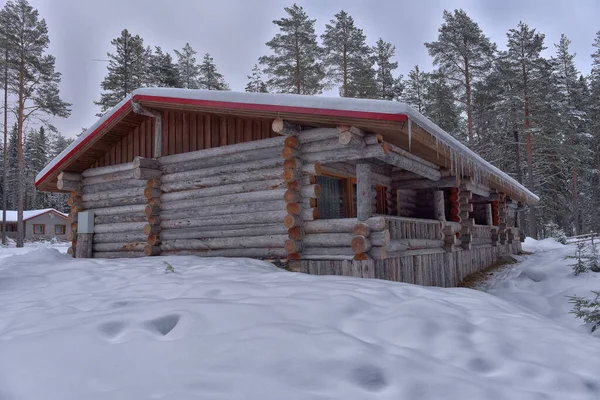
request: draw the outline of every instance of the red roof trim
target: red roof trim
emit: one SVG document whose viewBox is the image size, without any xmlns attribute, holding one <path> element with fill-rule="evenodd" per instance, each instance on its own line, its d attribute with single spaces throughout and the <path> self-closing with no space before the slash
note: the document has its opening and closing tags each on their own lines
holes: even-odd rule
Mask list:
<svg viewBox="0 0 600 400">
<path fill-rule="evenodd" d="M 404 122 L 407 120 L 407 116 L 403 114 L 396 114 L 343 110 L 301 107 L 265 104 L 243 103 L 180 98 L 146 95 L 135 95 L 133 100 L 142 101 L 157 101 L 165 103 L 171 103 L 212 107 L 218 107 L 248 110 L 261 111 L 284 112 L 311 115 L 319 115 L 354 118 L 364 119 L 381 120 Z"/>
<path fill-rule="evenodd" d="M 155 101 L 169 103 L 192 105 L 211 107 L 224 107 L 238 109 L 260 111 L 283 112 L 311 115 L 320 115 L 363 119 L 380 120 L 403 122 L 407 121 L 407 116 L 403 114 L 395 114 L 359 111 L 327 109 L 289 106 L 284 106 L 265 104 L 241 103 L 168 97 L 147 95 L 135 95 L 111 115 L 88 136 L 67 154 L 51 169 L 40 179 L 34 183 L 36 187 L 44 181 L 55 171 L 59 168 L 72 156 L 87 143 L 91 140 L 108 124 L 122 113 L 124 109 L 128 107 L 133 100 L 142 101 Z"/>
<path fill-rule="evenodd" d="M 126 103 L 110 116 L 88 136 L 83 140 L 60 160 L 56 165 L 52 168 L 40 179 L 35 183 L 35 187 L 38 187 L 39 184 L 44 181 L 66 161 L 81 148 L 92 139 L 107 125 L 121 114 L 125 108 L 129 106 L 132 100 L 128 100 Z"/>
</svg>

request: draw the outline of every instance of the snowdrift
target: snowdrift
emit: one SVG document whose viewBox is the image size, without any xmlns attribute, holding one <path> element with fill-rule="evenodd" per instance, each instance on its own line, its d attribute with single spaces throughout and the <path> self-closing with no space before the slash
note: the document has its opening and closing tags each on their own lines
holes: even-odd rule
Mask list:
<svg viewBox="0 0 600 400">
<path fill-rule="evenodd" d="M 442 289 L 355 278 L 310 276 L 283 271 L 260 261 L 244 259 L 204 259 L 192 257 L 161 257 L 131 260 L 75 260 L 53 249 L 36 249 L 28 253 L 0 259 L 0 399 L 178 399 L 392 399 L 396 400 L 455 399 L 600 399 L 600 341 L 489 294 L 466 289 Z M 166 261 L 173 266 L 176 272 L 166 272 Z"/>
</svg>

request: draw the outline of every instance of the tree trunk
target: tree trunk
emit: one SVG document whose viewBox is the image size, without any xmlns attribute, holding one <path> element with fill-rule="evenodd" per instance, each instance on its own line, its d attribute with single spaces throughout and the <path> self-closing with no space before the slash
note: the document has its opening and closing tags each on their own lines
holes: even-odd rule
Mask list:
<svg viewBox="0 0 600 400">
<path fill-rule="evenodd" d="M 18 158 L 18 181 L 17 185 L 18 197 L 17 233 L 17 240 L 16 247 L 24 247 L 24 238 L 25 234 L 24 229 L 23 212 L 24 204 L 23 181 L 23 147 L 24 103 L 24 71 L 25 67 L 23 58 L 21 58 L 19 80 L 19 93 L 18 116 L 18 138 L 17 142 Z"/>
<path fill-rule="evenodd" d="M 473 122 L 471 104 L 471 90 L 470 83 L 469 68 L 468 59 L 465 58 L 464 62 L 465 64 L 465 73 L 466 95 L 466 104 L 467 120 L 468 134 L 469 142 L 472 144 L 474 140 L 473 131 Z"/>
<path fill-rule="evenodd" d="M 527 155 L 528 177 L 528 189 L 534 191 L 533 161 L 532 142 L 530 129 L 529 110 L 528 83 L 527 73 L 524 63 L 522 66 L 522 72 L 524 88 L 524 104 L 525 126 L 526 137 Z M 529 206 L 530 214 L 529 212 L 530 221 L 529 228 L 531 238 L 538 239 L 537 217 L 536 208 L 533 204 Z"/>
<path fill-rule="evenodd" d="M 515 159 L 517 174 L 517 181 L 521 184 L 523 184 L 523 172 L 521 166 L 520 141 L 519 131 L 518 130 L 516 120 L 513 126 L 513 132 L 515 144 Z M 522 228 L 525 226 L 525 213 L 519 213 L 519 223 Z M 516 106 L 513 102 L 512 113 L 513 111 L 513 118 L 516 118 Z"/>
<path fill-rule="evenodd" d="M 6 216 L 8 193 L 8 180 L 7 157 L 8 156 L 7 149 L 8 143 L 7 139 L 8 125 L 8 50 L 7 48 L 5 53 L 4 78 L 4 123 L 3 154 L 3 198 L 2 229 L 2 244 L 7 245 L 7 227 Z"/>
</svg>

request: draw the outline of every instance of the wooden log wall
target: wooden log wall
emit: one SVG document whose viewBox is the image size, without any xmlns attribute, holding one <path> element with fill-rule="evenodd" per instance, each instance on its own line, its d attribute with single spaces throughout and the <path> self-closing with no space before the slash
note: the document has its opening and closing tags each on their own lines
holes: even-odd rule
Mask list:
<svg viewBox="0 0 600 400">
<path fill-rule="evenodd" d="M 84 210 L 82 184 L 82 174 L 76 173 L 63 172 L 59 174 L 57 185 L 60 190 L 70 190 L 70 194 L 67 203 L 69 207 L 68 221 L 70 224 L 71 230 L 68 235 L 68 239 L 72 244 L 66 252 L 76 258 L 78 232 L 78 212 L 83 211 Z"/>
<path fill-rule="evenodd" d="M 183 153 L 270 138 L 280 136 L 271 130 L 271 121 L 246 119 L 210 114 L 203 114 L 175 111 L 162 111 L 162 141 L 161 155 L 165 156 Z M 132 162 L 136 156 L 147 158 L 153 157 L 154 145 L 153 135 L 154 127 L 154 119 L 148 118 L 138 126 L 134 128 L 93 165 L 93 167 L 108 166 Z"/>
<path fill-rule="evenodd" d="M 407 255 L 387 258 L 383 260 L 302 260 L 301 265 L 301 272 L 319 275 L 337 275 L 381 279 L 430 286 L 454 287 L 466 277 L 474 273 L 482 270 L 494 264 L 500 254 L 516 254 L 522 249 L 519 242 L 496 247 L 489 246 L 475 247 L 470 250 L 462 250 L 450 253 L 442 251 L 419 255 Z"/>
<path fill-rule="evenodd" d="M 277 137 L 198 151 L 172 155 L 160 158 L 161 179 L 160 209 L 151 212 L 160 212 L 160 223 L 156 228 L 162 255 L 189 254 L 204 256 L 271 258 L 286 258 L 285 243 L 288 238 L 284 220 L 288 213 L 284 198 L 288 189 L 281 154 L 286 137 Z"/>
<path fill-rule="evenodd" d="M 459 212 L 461 227 L 460 235 L 461 245 L 465 250 L 470 250 L 472 245 L 472 227 L 475 225 L 474 220 L 470 215 L 473 209 L 471 201 L 473 197 L 473 193 L 464 186 L 461 186 L 458 195 Z"/>
<path fill-rule="evenodd" d="M 144 227 L 146 223 L 145 207 L 147 202 L 144 196 L 146 181 L 135 177 L 136 168 L 134 162 L 89 169 L 82 173 L 82 197 L 84 209 L 94 211 L 94 233 L 92 243 L 92 256 L 98 258 L 142 257 L 147 238 L 144 234 Z"/>
</svg>

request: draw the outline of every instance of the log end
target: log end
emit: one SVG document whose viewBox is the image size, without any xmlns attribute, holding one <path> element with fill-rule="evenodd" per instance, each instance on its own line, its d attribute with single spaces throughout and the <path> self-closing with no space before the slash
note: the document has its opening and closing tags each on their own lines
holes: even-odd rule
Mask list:
<svg viewBox="0 0 600 400">
<path fill-rule="evenodd" d="M 161 254 L 161 250 L 159 246 L 146 245 L 144 249 L 144 255 L 147 256 L 157 256 Z"/>
<path fill-rule="evenodd" d="M 289 136 L 285 139 L 284 143 L 286 147 L 297 148 L 299 147 L 300 143 L 298 139 L 294 136 Z"/>
<path fill-rule="evenodd" d="M 352 239 L 351 246 L 354 254 L 368 253 L 367 252 L 372 248 L 371 244 L 367 238 L 359 235 L 360 236 L 356 236 Z"/>
<path fill-rule="evenodd" d="M 157 234 L 150 234 L 149 236 L 148 234 L 147 244 L 151 246 L 156 246 L 160 244 L 160 236 Z"/>
<path fill-rule="evenodd" d="M 294 148 L 286 146 L 282 151 L 282 157 L 285 159 L 290 159 L 295 157 L 297 153 L 296 152 Z"/>
<path fill-rule="evenodd" d="M 288 260 L 300 260 L 301 258 L 301 254 L 299 253 L 290 253 L 292 254 L 288 254 L 287 257 Z"/>
<path fill-rule="evenodd" d="M 359 253 L 361 254 L 356 254 L 353 258 L 353 260 L 360 261 L 365 261 L 370 259 L 370 258 L 367 254 L 363 253 Z"/>
<path fill-rule="evenodd" d="M 298 227 L 295 227 L 288 230 L 288 235 L 289 239 L 294 240 L 299 240 L 303 238 L 305 234 L 305 233 L 302 228 Z"/>
<path fill-rule="evenodd" d="M 360 223 L 356 225 L 355 225 L 353 229 L 353 232 L 355 236 L 362 236 L 366 237 L 370 236 L 371 232 L 370 228 L 365 224 Z"/>
<path fill-rule="evenodd" d="M 303 247 L 301 242 L 299 241 L 293 240 L 289 239 L 291 240 L 286 240 L 284 247 L 285 251 L 289 254 L 297 253 L 301 252 Z"/>
<path fill-rule="evenodd" d="M 300 227 L 302 223 L 301 219 L 297 216 L 295 215 L 289 214 L 284 217 L 284 226 L 289 229 L 296 227 Z"/>
<path fill-rule="evenodd" d="M 300 215 L 302 208 L 301 204 L 297 203 L 288 203 L 286 207 L 288 213 L 291 214 L 296 215 Z"/>
<path fill-rule="evenodd" d="M 288 189 L 284 194 L 283 198 L 286 203 L 294 203 L 298 202 L 302 199 L 301 198 L 298 192 L 294 190 L 290 189 Z"/>
<path fill-rule="evenodd" d="M 299 166 L 298 160 L 294 158 L 290 159 L 286 159 L 284 162 L 284 169 L 297 169 Z"/>
<path fill-rule="evenodd" d="M 285 182 L 289 182 L 296 181 L 297 179 L 297 174 L 295 169 L 289 168 L 285 168 L 283 174 L 283 179 Z"/>
<path fill-rule="evenodd" d="M 318 176 L 320 176 L 322 173 L 322 167 L 320 162 L 318 161 L 317 160 L 314 164 L 315 175 Z"/>
</svg>

